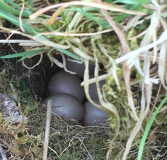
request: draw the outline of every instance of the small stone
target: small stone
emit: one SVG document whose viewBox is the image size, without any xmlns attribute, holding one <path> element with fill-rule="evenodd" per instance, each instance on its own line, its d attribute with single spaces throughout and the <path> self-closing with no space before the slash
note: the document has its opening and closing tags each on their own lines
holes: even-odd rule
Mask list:
<svg viewBox="0 0 167 160">
<path fill-rule="evenodd" d="M 0 92 L 0 112 L 6 120 L 10 120 L 12 122 L 19 122 L 23 120 L 23 116 L 21 114 L 19 110 L 19 108 L 14 101 L 9 98 L 5 93 Z M 25 119 L 26 121 L 26 117 L 24 117 Z"/>
</svg>

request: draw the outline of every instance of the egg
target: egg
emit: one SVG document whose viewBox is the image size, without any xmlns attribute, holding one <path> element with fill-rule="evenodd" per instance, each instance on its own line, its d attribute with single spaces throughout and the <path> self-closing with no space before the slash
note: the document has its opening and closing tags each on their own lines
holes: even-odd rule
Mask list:
<svg viewBox="0 0 167 160">
<path fill-rule="evenodd" d="M 83 87 L 80 86 L 81 82 L 81 81 L 77 75 L 73 75 L 69 73 L 62 71 L 64 72 L 59 72 L 53 75 L 50 79 L 48 85 L 48 89 L 49 95 L 62 94 L 60 93 L 68 94 L 72 95 L 82 102 L 83 102 L 84 96 L 84 91 Z"/>
<path fill-rule="evenodd" d="M 84 109 L 84 115 L 82 121 L 83 125 L 86 126 L 95 126 L 101 123 L 105 123 L 107 118 L 107 112 L 98 108 L 93 105 L 88 101 L 83 105 Z M 100 101 L 96 99 L 92 100 L 97 104 L 101 104 L 98 102 Z"/>
<path fill-rule="evenodd" d="M 83 116 L 83 107 L 80 101 L 75 98 L 74 96 L 66 94 L 57 94 L 59 95 L 55 95 L 47 97 L 43 102 L 43 104 L 47 105 L 47 102 L 50 98 L 52 101 L 52 111 L 58 115 L 62 118 L 63 118 L 70 121 L 79 121 L 77 122 L 81 121 L 81 120 Z"/>
<path fill-rule="evenodd" d="M 97 90 L 96 83 L 92 83 L 94 84 L 90 84 L 89 87 L 89 92 L 91 99 L 98 99 L 98 95 Z M 101 91 L 104 84 L 105 84 L 105 80 L 101 80 L 103 81 L 99 81 L 99 85 Z M 90 78 L 94 78 L 94 77 L 93 73 L 91 76 L 90 74 Z"/>
<path fill-rule="evenodd" d="M 83 63 L 78 63 L 75 61 L 71 61 L 71 60 L 75 60 L 67 57 L 66 58 L 66 68 L 70 71 L 76 72 L 77 75 L 81 78 L 83 78 L 85 69 L 85 65 L 83 61 Z M 94 66 L 92 63 L 89 67 L 89 74 L 92 74 L 94 71 Z M 68 60 L 69 58 L 70 60 Z"/>
</svg>

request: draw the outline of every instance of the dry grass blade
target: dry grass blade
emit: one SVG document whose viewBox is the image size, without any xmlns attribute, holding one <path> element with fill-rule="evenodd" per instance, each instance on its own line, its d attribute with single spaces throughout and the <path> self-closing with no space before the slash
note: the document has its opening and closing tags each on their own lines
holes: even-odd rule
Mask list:
<svg viewBox="0 0 167 160">
<path fill-rule="evenodd" d="M 152 83 L 159 83 L 157 78 L 158 74 L 164 87 L 167 89 L 166 82 L 167 78 L 166 67 L 167 62 L 166 55 L 167 26 L 165 20 L 164 15 L 160 15 L 160 6 L 156 4 L 156 0 L 151 1 L 157 6 L 149 5 L 145 5 L 148 10 L 152 9 L 154 13 L 151 15 L 139 7 L 134 10 L 122 8 L 125 5 L 111 5 L 100 0 L 88 1 L 73 1 L 52 5 L 45 8 L 40 8 L 46 5 L 46 3 L 39 6 L 36 5 L 36 0 L 33 6 L 41 9 L 30 16 L 28 21 L 21 18 L 22 13 L 21 11 L 19 20 L 21 29 L 24 22 L 40 29 L 37 33 L 34 30 L 36 36 L 32 36 L 28 34 L 0 26 L 3 31 L 21 35 L 27 37 L 32 40 L 21 40 L 15 41 L 11 40 L 1 41 L 0 42 L 5 42 L 22 43 L 20 45 L 34 47 L 43 46 L 44 49 L 52 65 L 56 63 L 56 67 L 60 67 L 57 71 L 61 68 L 72 74 L 77 73 L 70 71 L 66 68 L 66 58 L 64 54 L 57 51 L 55 52 L 56 48 L 68 49 L 81 59 L 85 64 L 84 80 L 81 84 L 84 88 L 85 94 L 88 101 L 98 108 L 107 111 L 109 116 L 109 126 L 106 134 L 113 135 L 111 140 L 108 144 L 108 151 L 103 153 L 103 158 L 94 157 L 99 154 L 91 151 L 101 149 L 102 145 L 96 149 L 83 144 L 84 140 L 87 144 L 87 137 L 90 138 L 88 132 L 94 132 L 94 130 L 87 131 L 87 128 L 80 125 L 67 124 L 67 122 L 60 118 L 62 126 L 58 127 L 59 123 L 51 124 L 55 127 L 50 127 L 51 111 L 48 110 L 46 125 L 45 138 L 43 154 L 43 159 L 46 160 L 48 148 L 52 151 L 50 158 L 66 159 L 70 155 L 75 154 L 73 159 L 76 159 L 76 156 L 87 152 L 83 159 L 86 157 L 92 159 L 105 159 L 105 154 L 107 160 L 112 159 L 117 159 L 126 160 L 132 157 L 136 155 L 137 146 L 131 144 L 138 142 L 141 135 L 139 131 L 142 129 L 142 125 L 148 115 L 150 105 L 152 90 Z M 95 103 L 91 98 L 89 94 L 89 84 L 96 83 L 98 98 L 100 103 Z M 94 73 L 95 78 L 89 79 L 89 62 L 95 66 Z M 150 64 L 152 60 L 159 63 L 159 71 L 156 63 L 156 71 L 150 73 Z M 74 150 L 76 142 L 77 138 L 81 142 L 80 146 L 83 149 Z M 43 54 L 40 54 L 40 60 L 32 67 L 28 67 L 22 62 L 25 67 L 29 69 L 33 68 L 41 62 Z M 99 81 L 106 79 L 105 83 L 101 89 Z M 137 79 L 137 84 L 133 87 L 130 82 Z M 104 75 L 99 76 L 99 71 L 105 71 Z M 56 58 L 56 54 L 60 54 L 60 61 Z M 90 143 L 97 144 L 92 137 Z M 103 126 L 95 126 L 95 128 L 104 129 Z M 42 24 L 46 25 L 46 29 L 41 29 Z M 114 21 L 115 19 L 120 24 L 120 28 Z M 103 130 L 100 137 L 110 137 L 104 136 Z M 58 122 L 56 117 L 52 122 Z M 141 105 L 137 100 L 141 98 Z M 104 26 L 109 24 L 108 29 Z M 127 44 L 126 38 L 130 40 Z M 115 155 L 115 151 L 119 153 L 118 155 Z M 78 131 L 72 131 L 74 128 Z M 132 71 L 129 69 L 133 66 Z M 143 12 L 135 10 L 143 10 Z M 39 19 L 35 17 L 41 16 Z M 71 154 L 71 149 L 72 148 L 73 153 Z M 125 16 L 125 19 L 120 19 Z M 142 15 L 149 15 L 146 17 Z M 42 34 L 38 32 L 43 31 Z M 41 129 L 44 130 L 45 126 Z M 39 4 L 41 2 L 37 0 Z M 125 39 L 124 32 L 126 36 Z M 122 64 L 117 64 L 122 62 Z M 166 79 L 164 78 L 166 74 Z"/>
<path fill-rule="evenodd" d="M 47 46 L 54 47 L 58 48 L 67 49 L 70 47 L 68 46 L 67 46 L 55 43 L 44 39 L 38 38 L 38 36 L 32 36 L 28 34 L 23 33 L 15 30 L 13 30 L 0 26 L 0 30 L 1 29 L 7 32 L 14 34 L 16 34 L 24 36 L 34 40 Z"/>
<path fill-rule="evenodd" d="M 131 19 L 127 22 L 126 27 L 125 25 L 123 31 L 128 31 L 129 29 L 134 27 L 135 26 L 139 25 L 144 22 L 144 20 L 140 20 L 139 22 L 139 19 L 143 16 L 137 16 L 130 18 Z"/>
<path fill-rule="evenodd" d="M 154 46 L 154 54 L 153 65 L 156 61 L 157 55 L 157 46 Z M 157 33 L 158 32 L 154 31 L 153 36 L 153 41 L 154 43 L 157 39 Z"/>
<path fill-rule="evenodd" d="M 107 110 L 115 115 L 116 121 L 116 126 L 117 126 L 115 130 L 115 135 L 112 139 L 109 144 L 108 149 L 106 156 L 106 159 L 108 160 L 113 147 L 113 144 L 115 140 L 119 133 L 120 125 L 120 119 L 119 114 L 115 106 L 107 101 L 103 93 L 103 97 L 100 89 L 99 82 L 97 81 L 98 73 L 98 59 L 96 53 L 94 53 L 95 58 L 96 62 L 95 72 L 96 84 L 98 95 L 99 96 L 99 100 L 102 106 L 107 109 Z"/>
<path fill-rule="evenodd" d="M 122 160 L 126 160 L 127 158 L 127 156 L 129 152 L 133 141 L 139 130 L 141 129 L 143 120 L 144 120 L 148 113 L 150 105 L 152 90 L 152 82 L 150 82 L 149 74 L 150 62 L 150 58 L 148 55 L 146 59 L 145 57 L 144 67 L 143 68 L 145 76 L 145 77 L 142 82 L 143 82 L 142 85 L 142 93 L 141 106 L 141 110 L 142 108 L 140 116 L 135 126 L 132 131 L 130 136 L 126 145 L 126 148 L 124 153 L 123 158 Z M 147 105 L 146 103 L 147 101 Z"/>
<path fill-rule="evenodd" d="M 43 58 L 43 53 L 40 53 L 40 58 L 38 62 L 33 66 L 31 67 L 27 67 L 29 66 L 25 65 L 24 60 L 22 60 L 22 63 L 25 68 L 30 69 L 30 70 L 34 68 L 40 64 Z"/>
<path fill-rule="evenodd" d="M 55 20 L 61 13 L 61 12 L 66 8 L 62 7 L 60 8 L 56 11 L 55 12 L 52 16 L 52 17 L 44 24 L 48 26 L 53 24 Z"/>
<path fill-rule="evenodd" d="M 152 35 L 157 31 L 155 30 L 159 27 L 159 23 L 156 16 L 156 15 L 155 11 L 152 16 L 151 23 L 148 29 L 148 31 L 144 37 L 140 45 L 142 47 L 134 51 L 133 51 L 122 57 L 116 60 L 117 64 L 118 63 L 123 60 L 123 61 L 127 60 L 129 67 L 129 68 L 135 65 L 139 73 L 143 76 L 142 86 L 142 90 L 141 109 L 140 116 L 135 126 L 132 131 L 127 143 L 125 151 L 123 156 L 123 160 L 126 160 L 127 156 L 129 152 L 133 141 L 138 132 L 141 128 L 143 120 L 144 120 L 147 115 L 149 110 L 151 97 L 152 91 L 152 83 L 158 83 L 157 79 L 148 78 L 150 77 L 150 61 L 152 53 L 153 52 L 148 52 L 149 49 L 154 47 L 159 44 L 165 41 L 165 32 L 161 34 L 160 38 L 156 41 L 151 44 L 149 44 L 152 40 Z M 139 58 L 138 57 L 142 52 L 144 55 L 144 64 L 143 71 L 141 70 Z"/>
<path fill-rule="evenodd" d="M 18 39 L 14 40 L 9 39 L 7 40 L 0 40 L 0 43 L 35 43 L 37 41 L 29 40 L 16 40 Z"/>
<path fill-rule="evenodd" d="M 114 21 L 112 19 L 106 10 L 102 10 L 103 13 L 110 25 L 112 26 L 119 38 L 122 46 L 122 49 L 125 56 L 130 50 L 123 34 L 120 29 L 116 26 Z M 133 99 L 131 91 L 129 82 L 130 80 L 130 71 L 126 63 L 126 60 L 123 65 L 124 75 L 126 85 L 128 100 L 129 104 L 134 115 L 135 120 L 139 119 L 138 118 L 138 117 L 135 110 Z"/>
<path fill-rule="evenodd" d="M 24 32 L 26 31 L 23 29 L 22 22 L 22 13 L 24 9 L 24 4 L 22 4 L 22 8 L 19 16 L 20 27 L 23 33 Z"/>
<path fill-rule="evenodd" d="M 112 75 L 114 79 L 119 90 L 120 90 L 120 86 L 117 74 L 118 67 L 117 66 L 114 59 L 108 54 L 106 49 L 100 44 L 98 44 L 98 45 L 101 50 L 103 54 L 104 52 L 104 56 L 105 55 L 108 57 L 109 61 L 112 65 L 111 69 L 108 71 L 108 75 Z"/>
<path fill-rule="evenodd" d="M 87 54 L 86 54 L 85 50 L 83 50 L 79 48 L 78 48 L 73 45 L 68 41 L 66 41 L 69 46 L 71 47 L 74 52 L 75 53 L 81 57 L 82 58 L 87 60 L 94 61 L 94 58 L 93 58 Z M 79 47 L 80 43 L 79 45 L 80 41 L 77 41 L 78 39 L 77 40 L 76 38 L 76 44 L 77 42 Z M 74 40 L 75 42 L 75 39 Z"/>
<path fill-rule="evenodd" d="M 108 111 L 109 108 L 106 108 L 101 105 L 99 105 L 93 102 L 94 101 L 90 98 L 89 91 L 89 84 L 88 86 L 89 82 L 88 84 L 89 76 L 89 61 L 85 59 L 84 61 L 85 65 L 84 80 L 84 88 L 85 94 L 89 102 L 91 103 L 98 108 L 102 110 Z"/>
<path fill-rule="evenodd" d="M 78 74 L 75 72 L 69 71 L 66 67 L 66 61 L 65 57 L 63 53 L 60 53 L 61 56 L 63 61 L 63 67 L 65 71 L 71 74 Z"/>
<path fill-rule="evenodd" d="M 159 55 L 159 66 L 158 71 L 159 77 L 161 81 L 164 88 L 167 89 L 167 86 L 165 84 L 165 80 L 164 80 L 166 69 L 166 64 L 165 66 L 166 61 L 166 57 L 167 47 L 166 49 L 167 45 L 166 47 L 166 42 L 163 42 L 161 48 Z"/>
<path fill-rule="evenodd" d="M 52 35 L 67 36 L 92 36 L 104 33 L 107 33 L 112 31 L 112 29 L 108 30 L 110 29 L 106 30 L 105 30 L 93 33 L 70 33 L 56 32 L 44 32 L 39 34 L 42 35 Z"/>
<path fill-rule="evenodd" d="M 155 46 L 159 45 L 160 44 L 167 39 L 165 36 L 167 33 L 163 32 L 158 40 L 152 43 L 151 44 L 152 40 L 152 36 L 155 31 L 156 31 L 159 26 L 159 19 L 157 19 L 157 14 L 154 12 L 151 19 L 151 23 L 149 27 L 148 26 L 148 30 L 145 35 L 140 45 L 140 48 L 136 50 L 130 52 L 122 57 L 118 58 L 117 60 L 116 58 L 116 63 L 119 63 L 123 61 L 128 59 L 127 63 L 130 69 L 133 65 L 135 65 L 135 59 L 144 52 L 147 51 Z"/>
<path fill-rule="evenodd" d="M 115 6 L 117 5 L 112 5 L 108 3 L 91 2 L 81 1 L 74 1 L 76 2 L 72 1 L 74 2 L 70 2 L 62 3 L 46 7 L 42 9 L 41 9 L 35 13 L 28 17 L 31 19 L 33 19 L 37 17 L 47 11 L 54 8 L 63 7 L 75 6 L 76 4 L 76 6 L 80 5 L 84 6 L 93 7 L 97 8 L 104 9 L 112 11 L 120 12 L 129 14 L 134 15 L 144 15 L 148 14 L 144 12 L 139 12 L 135 11 L 127 10 L 121 7 Z"/>
<path fill-rule="evenodd" d="M 104 75 L 99 76 L 96 78 L 92 78 L 88 80 L 88 83 L 91 84 L 96 82 L 96 80 L 99 81 L 101 81 L 107 78 L 108 76 L 108 74 L 104 74 Z M 81 86 L 84 86 L 85 85 L 84 80 L 81 84 Z"/>
<path fill-rule="evenodd" d="M 53 66 L 53 62 L 54 63 L 61 68 L 63 68 L 63 64 L 60 62 L 55 58 L 54 57 L 51 53 L 54 49 L 50 50 L 47 54 L 48 58 L 49 57 L 51 64 L 51 66 Z"/>
<path fill-rule="evenodd" d="M 0 40 L 0 43 L 19 43 L 20 46 L 27 46 L 34 47 L 32 46 L 37 47 L 44 46 L 44 44 L 36 42 L 37 41 L 29 40 L 13 40 L 9 39 L 7 40 Z"/>
<path fill-rule="evenodd" d="M 136 36 L 129 38 L 127 39 L 129 40 L 133 40 L 138 38 L 144 35 L 145 35 L 148 30 L 147 28 L 146 30 Z"/>
<path fill-rule="evenodd" d="M 157 41 L 150 44 L 146 46 L 140 48 L 136 50 L 130 52 L 126 55 L 124 55 L 124 56 L 117 59 L 116 58 L 116 63 L 119 63 L 128 59 L 129 59 L 128 62 L 128 64 L 135 59 L 137 59 L 135 58 L 139 56 L 137 55 L 139 55 L 143 52 L 148 50 L 152 48 L 156 45 L 158 45 L 162 43 L 167 40 L 167 35 L 166 37 L 167 33 L 167 30 L 165 30 L 161 35 L 159 39 Z"/>
</svg>

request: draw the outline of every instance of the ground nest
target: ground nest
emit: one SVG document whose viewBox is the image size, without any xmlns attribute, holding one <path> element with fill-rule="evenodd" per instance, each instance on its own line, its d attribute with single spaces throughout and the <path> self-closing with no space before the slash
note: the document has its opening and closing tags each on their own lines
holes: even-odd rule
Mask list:
<svg viewBox="0 0 167 160">
<path fill-rule="evenodd" d="M 0 86 L 1 90 L 11 97 L 21 109 L 23 115 L 27 117 L 26 123 L 22 121 L 19 123 L 12 123 L 8 121 L 0 120 L 2 121 L 1 130 L 1 143 L 9 157 L 14 157 L 14 159 L 29 158 L 33 159 L 37 158 L 38 159 L 42 157 L 44 135 L 46 119 L 46 108 L 40 105 L 43 99 L 48 96 L 47 90 L 47 86 L 48 80 L 52 75 L 58 71 L 63 70 L 55 65 L 52 68 L 50 62 L 47 56 L 44 57 L 40 65 L 31 70 L 27 69 L 23 67 L 22 62 L 17 62 L 17 59 L 8 60 L 4 60 L 1 65 L 3 69 L 1 71 L 1 79 Z M 56 115 L 52 114 L 51 126 L 50 130 L 49 149 L 49 154 L 48 154 L 51 159 L 72 160 L 96 159 L 101 160 L 105 159 L 109 137 L 110 129 L 107 123 L 102 126 L 96 127 L 85 127 L 80 124 L 76 123 L 71 123 L 67 122 Z M 22 50 L 22 48 L 16 45 L 11 46 L 5 45 L 3 47 L 3 53 L 0 55 L 3 55 L 11 51 L 13 46 L 17 52 Z M 27 66 L 31 66 L 38 61 L 38 56 L 30 59 L 26 59 L 24 62 Z M 61 57 L 57 57 L 60 61 L 61 61 Z M 16 94 L 16 97 L 11 96 Z M 11 142 L 12 138 L 15 140 Z M 8 130 L 8 126 L 10 129 Z"/>
<path fill-rule="evenodd" d="M 23 159 L 28 160 L 38 160 L 42 158 L 44 148 L 44 144 L 47 107 L 40 104 L 48 95 L 47 86 L 49 78 L 55 73 L 65 69 L 65 55 L 79 61 L 83 61 L 85 65 L 84 84 L 85 94 L 88 100 L 92 103 L 89 93 L 89 63 L 95 65 L 94 74 L 95 78 L 93 81 L 96 83 L 100 105 L 95 104 L 95 106 L 108 111 L 109 118 L 106 124 L 94 127 L 86 127 L 81 124 L 74 122 L 69 122 L 52 113 L 49 138 L 48 155 L 48 159 L 53 160 L 122 160 L 149 160 L 154 159 L 159 160 L 163 160 L 167 159 L 167 154 L 166 150 L 167 142 L 166 123 L 167 109 L 166 102 L 160 104 L 167 99 L 166 94 L 167 85 L 166 58 L 166 41 L 167 37 L 166 10 L 166 5 L 165 1 L 158 1 L 152 0 L 142 4 L 140 0 L 117 1 L 113 0 L 97 1 L 78 1 L 59 3 L 59 1 L 45 1 L 41 4 L 40 0 L 26 2 L 22 0 L 16 1 L 5 0 L 0 2 L 0 37 L 3 39 L 0 44 L 0 56 L 8 55 L 0 59 L 0 148 L 1 156 L 6 155 L 8 159 L 19 160 Z M 14 108 L 12 115 L 18 113 L 21 120 L 15 121 L 9 112 Z M 100 79 L 106 80 L 101 92 L 99 83 Z M 99 75 L 99 71 L 105 71 L 104 75 Z M 11 43 L 7 41 L 11 39 Z"/>
<path fill-rule="evenodd" d="M 42 100 L 48 96 L 47 87 L 48 79 L 55 73 L 62 70 L 55 65 L 52 68 L 50 61 L 47 56 L 44 56 L 43 60 L 38 66 L 31 70 L 23 67 L 22 62 L 17 62 L 17 58 L 12 60 L 6 59 L 1 62 L 1 70 L 0 87 L 1 91 L 7 93 L 8 96 L 15 101 L 22 115 L 28 118 L 18 123 L 12 123 L 3 119 L 2 113 L 0 119 L 1 124 L 0 128 L 1 132 L 1 137 L 0 141 L 7 155 L 11 159 L 39 159 L 42 157 L 43 149 L 43 144 L 46 119 L 46 107 L 41 104 Z M 49 149 L 48 154 L 50 159 L 71 160 L 104 160 L 107 152 L 109 141 L 114 135 L 108 123 L 102 126 L 92 127 L 86 127 L 81 124 L 75 123 L 70 123 L 62 119 L 56 115 L 52 113 L 49 142 Z M 119 136 L 114 145 L 111 158 L 120 160 L 127 140 L 130 132 L 130 128 L 123 128 L 127 125 L 123 123 Z M 159 151 L 153 151 L 150 147 L 151 145 L 155 145 L 155 140 L 151 137 L 147 145 L 148 147 L 144 154 L 148 154 L 154 153 L 156 156 L 157 152 L 163 153 L 164 149 L 163 148 Z M 22 48 L 16 45 L 9 46 L 4 44 L 2 55 L 7 54 L 7 52 L 13 52 L 13 48 L 21 52 Z M 31 66 L 38 61 L 38 56 L 30 59 L 26 59 L 24 63 L 28 66 Z M 166 143 L 166 138 L 163 133 L 158 132 L 153 136 L 157 135 L 158 140 L 157 145 L 163 141 Z M 134 145 L 132 148 L 132 154 L 127 158 L 131 160 L 135 158 L 137 153 Z M 162 114 L 157 115 L 158 122 L 162 124 L 166 123 L 165 119 L 162 119 Z M 137 98 L 140 99 L 140 93 L 136 88 L 137 86 L 133 88 Z M 141 137 L 142 133 L 141 131 L 136 138 L 136 140 Z M 158 85 L 154 87 L 155 95 L 156 95 Z M 131 123 L 131 128 L 133 128 L 135 124 Z M 161 130 L 165 130 L 165 126 L 162 126 Z M 55 57 L 58 59 L 61 61 L 61 57 Z M 156 69 L 156 64 L 152 66 Z M 163 87 L 160 91 L 163 92 Z M 155 99 L 153 92 L 153 99 Z M 165 115 L 164 111 L 163 118 Z"/>
</svg>

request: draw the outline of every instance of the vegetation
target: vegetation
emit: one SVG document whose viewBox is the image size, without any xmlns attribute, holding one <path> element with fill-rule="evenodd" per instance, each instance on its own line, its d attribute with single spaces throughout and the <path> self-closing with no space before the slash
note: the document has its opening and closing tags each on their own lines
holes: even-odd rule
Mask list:
<svg viewBox="0 0 167 160">
<path fill-rule="evenodd" d="M 0 44 L 0 48 L 4 48 L 1 52 L 1 69 L 0 90 L 10 95 L 11 91 L 18 96 L 15 100 L 20 107 L 20 111 L 28 118 L 27 123 L 21 122 L 17 124 L 6 121 L 2 116 L 0 120 L 1 124 L 0 128 L 2 136 L 0 141 L 5 147 L 8 155 L 21 158 L 30 157 L 33 159 L 42 157 L 45 122 L 46 108 L 40 105 L 40 98 L 34 99 L 27 88 L 34 88 L 36 85 L 37 75 L 30 87 L 29 82 L 30 78 L 26 78 L 20 75 L 11 67 L 16 63 L 21 64 L 32 73 L 26 77 L 31 77 L 32 74 L 36 75 L 37 70 L 47 56 L 52 65 L 55 64 L 69 72 L 66 68 L 65 63 L 64 55 L 67 55 L 79 61 L 83 61 L 86 67 L 83 81 L 85 92 L 87 99 L 100 109 L 106 110 L 109 114 L 108 124 L 106 126 L 92 127 L 84 127 L 78 124 L 69 124 L 55 115 L 53 117 L 51 123 L 51 130 L 49 142 L 49 149 L 48 158 L 53 159 L 96 159 L 112 159 L 123 160 L 163 159 L 166 155 L 164 147 L 166 144 L 166 131 L 162 127 L 166 122 L 166 107 L 163 106 L 166 100 L 166 50 L 167 28 L 165 7 L 167 7 L 165 1 L 147 0 L 114 0 L 94 1 L 90 0 L 63 2 L 46 0 L 41 6 L 41 1 L 23 0 L 18 1 L 4 0 L 0 0 L 0 28 L 4 35 L 9 33 L 8 38 L 3 38 L 0 43 L 18 44 L 25 50 L 20 49 L 15 53 L 4 46 Z M 99 100 L 101 105 L 95 104 L 91 99 L 88 92 L 89 88 L 89 63 L 95 64 L 94 81 L 98 89 Z M 32 66 L 26 65 L 26 59 L 40 57 Z M 99 83 L 100 79 L 107 79 L 102 92 L 99 90 Z M 3 143 L 3 139 L 7 137 L 14 142 L 7 145 Z M 45 74 L 41 74 L 41 81 L 46 79 Z M 99 71 L 105 72 L 105 75 L 99 76 Z M 63 60 L 59 60 L 56 55 L 60 55 Z M 6 126 L 11 129 L 6 133 Z M 40 92 L 35 90 L 34 95 Z M 14 40 L 13 35 L 18 35 Z M 20 64 L 20 71 L 22 67 Z"/>
</svg>

